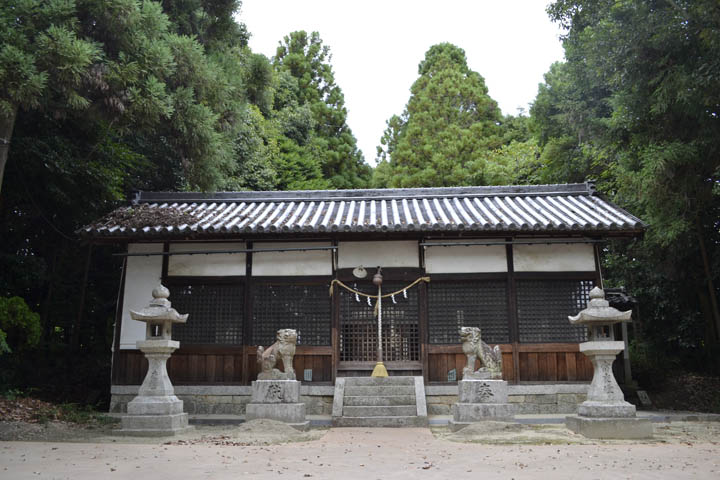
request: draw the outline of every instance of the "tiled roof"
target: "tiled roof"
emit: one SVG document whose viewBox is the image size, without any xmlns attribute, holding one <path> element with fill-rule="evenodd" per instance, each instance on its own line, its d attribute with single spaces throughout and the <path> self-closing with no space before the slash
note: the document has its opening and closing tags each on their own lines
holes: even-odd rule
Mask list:
<svg viewBox="0 0 720 480">
<path fill-rule="evenodd" d="M 482 187 L 266 192 L 227 192 L 208 194 L 188 192 L 140 192 L 135 198 L 132 206 L 117 210 L 101 221 L 82 229 L 81 233 L 92 236 L 127 237 L 161 237 L 217 235 L 229 235 L 337 232 L 400 232 L 417 231 L 440 232 L 458 231 L 479 232 L 581 232 L 607 234 L 640 233 L 646 226 L 641 220 L 597 195 L 592 183 L 529 186 Z"/>
</svg>

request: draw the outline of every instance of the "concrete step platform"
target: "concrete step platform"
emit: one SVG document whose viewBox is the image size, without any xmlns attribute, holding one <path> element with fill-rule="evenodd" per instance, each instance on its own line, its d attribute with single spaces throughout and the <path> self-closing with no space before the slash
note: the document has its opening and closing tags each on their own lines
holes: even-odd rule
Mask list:
<svg viewBox="0 0 720 480">
<path fill-rule="evenodd" d="M 401 395 L 415 395 L 415 389 L 414 385 L 406 385 L 396 386 L 392 385 L 386 386 L 354 386 L 346 384 L 344 394 L 347 396 L 378 396 Z"/>
<path fill-rule="evenodd" d="M 423 378 L 403 376 L 399 377 L 374 378 L 370 377 L 346 377 L 337 379 L 333 402 L 332 419 L 332 425 L 339 427 L 415 427 L 428 425 L 427 410 Z"/>
<path fill-rule="evenodd" d="M 391 376 L 387 377 L 345 377 L 345 386 L 414 386 L 414 377 L 410 376 Z"/>
<path fill-rule="evenodd" d="M 384 406 L 407 405 L 416 405 L 416 399 L 414 395 L 387 395 L 383 396 L 344 396 L 344 406 Z"/>
<path fill-rule="evenodd" d="M 340 417 L 333 417 L 332 422 L 332 426 L 337 427 L 389 427 L 393 428 L 414 427 L 428 427 L 428 421 L 427 417 L 416 416 L 404 416 L 362 417 L 350 417 L 346 416 Z"/>
<path fill-rule="evenodd" d="M 343 411 L 343 416 L 350 417 L 373 417 L 396 416 L 410 416 L 417 415 L 417 407 L 414 405 L 390 406 L 344 406 Z"/>
</svg>

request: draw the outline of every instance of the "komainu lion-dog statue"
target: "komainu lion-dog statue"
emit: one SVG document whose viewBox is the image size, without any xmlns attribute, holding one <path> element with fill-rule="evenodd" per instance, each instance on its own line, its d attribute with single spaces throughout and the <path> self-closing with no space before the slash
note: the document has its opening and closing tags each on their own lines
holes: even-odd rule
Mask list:
<svg viewBox="0 0 720 480">
<path fill-rule="evenodd" d="M 480 328 L 476 327 L 461 327 L 460 332 L 460 338 L 462 342 L 462 349 L 467 359 L 467 363 L 463 370 L 463 380 L 478 379 L 500 379 L 502 376 L 502 356 L 499 345 L 492 348 L 482 341 Z M 476 372 L 474 369 L 476 358 L 480 360 L 481 366 Z"/>
<path fill-rule="evenodd" d="M 260 365 L 260 372 L 257 378 L 259 380 L 296 380 L 296 375 L 293 366 L 293 359 L 296 351 L 297 333 L 295 329 L 278 329 L 275 343 L 266 349 L 259 345 L 257 351 L 257 361 Z M 284 373 L 274 367 L 278 362 L 282 362 Z"/>
</svg>

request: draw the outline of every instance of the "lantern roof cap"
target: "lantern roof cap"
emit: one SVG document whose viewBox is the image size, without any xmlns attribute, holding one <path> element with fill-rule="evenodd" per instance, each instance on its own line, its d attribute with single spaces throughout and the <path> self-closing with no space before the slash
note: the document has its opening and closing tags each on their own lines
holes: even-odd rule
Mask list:
<svg viewBox="0 0 720 480">
<path fill-rule="evenodd" d="M 611 325 L 620 322 L 627 322 L 631 321 L 632 310 L 624 311 L 624 312 L 609 306 L 609 302 L 605 298 L 604 291 L 597 286 L 590 291 L 590 300 L 587 308 L 579 312 L 577 315 L 568 317 L 571 324 L 576 325 L 586 325 L 590 326 L 599 325 Z"/>
</svg>

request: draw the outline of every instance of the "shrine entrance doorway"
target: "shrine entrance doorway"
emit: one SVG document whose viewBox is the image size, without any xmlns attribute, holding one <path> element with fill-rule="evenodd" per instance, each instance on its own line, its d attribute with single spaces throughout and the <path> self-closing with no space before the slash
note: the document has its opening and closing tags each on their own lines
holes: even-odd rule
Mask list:
<svg viewBox="0 0 720 480">
<path fill-rule="evenodd" d="M 421 287 L 416 285 L 390 298 L 384 298 L 382 304 L 382 336 L 383 362 L 391 375 L 422 375 L 421 337 Z M 338 315 L 339 319 L 338 376 L 353 376 L 368 375 L 377 362 L 378 328 L 376 305 L 377 300 L 358 295 L 339 287 L 339 298 Z M 401 290 L 414 280 L 396 279 L 383 268 L 383 273 L 386 279 L 382 286 L 383 294 Z M 346 281 L 347 285 L 363 293 L 377 295 L 377 287 L 373 285 L 371 279 L 374 268 L 366 279 Z"/>
</svg>

